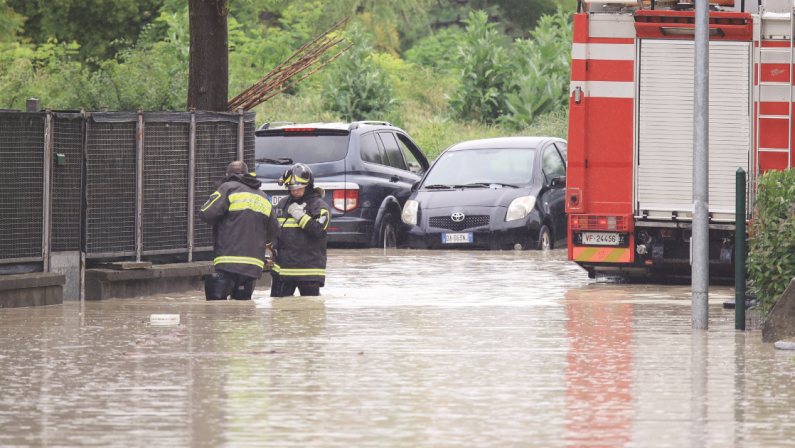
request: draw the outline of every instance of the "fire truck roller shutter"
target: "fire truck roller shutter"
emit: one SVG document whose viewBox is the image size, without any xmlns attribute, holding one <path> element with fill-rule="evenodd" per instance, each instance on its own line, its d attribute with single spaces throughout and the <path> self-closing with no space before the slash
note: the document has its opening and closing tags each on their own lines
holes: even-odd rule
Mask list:
<svg viewBox="0 0 795 448">
<path fill-rule="evenodd" d="M 694 41 L 643 39 L 640 44 L 639 91 L 636 196 L 640 213 L 647 209 L 650 218 L 672 219 L 672 212 L 677 212 L 678 217 L 688 219 L 692 209 L 692 184 L 694 81 Z M 709 57 L 709 208 L 715 220 L 734 221 L 735 172 L 739 166 L 747 170 L 751 140 L 749 108 L 750 66 L 751 43 L 728 41 L 711 41 Z"/>
</svg>

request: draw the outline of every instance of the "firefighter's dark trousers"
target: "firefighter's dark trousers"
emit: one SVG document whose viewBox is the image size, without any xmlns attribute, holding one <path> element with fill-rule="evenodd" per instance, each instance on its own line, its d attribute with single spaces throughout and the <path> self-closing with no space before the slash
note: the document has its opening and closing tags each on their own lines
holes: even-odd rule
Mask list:
<svg viewBox="0 0 795 448">
<path fill-rule="evenodd" d="M 236 300 L 250 300 L 252 295 L 255 278 L 220 270 L 215 271 L 217 272 L 205 276 L 205 290 L 206 300 L 226 300 L 231 294 L 231 299 Z"/>
<path fill-rule="evenodd" d="M 320 282 L 300 282 L 284 281 L 278 280 L 278 277 L 274 275 L 272 280 L 271 297 L 286 297 L 295 295 L 295 290 L 298 289 L 301 296 L 320 296 Z"/>
</svg>

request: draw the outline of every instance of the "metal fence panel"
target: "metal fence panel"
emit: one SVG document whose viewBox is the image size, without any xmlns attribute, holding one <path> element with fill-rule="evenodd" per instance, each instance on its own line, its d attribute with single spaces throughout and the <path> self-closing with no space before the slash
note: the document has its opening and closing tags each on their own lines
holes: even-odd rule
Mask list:
<svg viewBox="0 0 795 448">
<path fill-rule="evenodd" d="M 215 183 L 224 176 L 227 165 L 238 158 L 240 121 L 244 123 L 243 160 L 253 168 L 254 160 L 254 113 L 244 114 L 195 112 L 194 160 L 191 165 L 191 112 L 148 112 L 143 115 L 142 148 L 138 141 L 139 113 L 129 112 L 92 113 L 87 117 L 81 113 L 56 112 L 52 114 L 52 136 L 45 132 L 47 113 L 0 112 L 0 176 L 7 181 L 0 183 L 0 205 L 0 262 L 12 263 L 43 260 L 44 240 L 49 235 L 52 251 L 68 251 L 84 249 L 88 258 L 99 258 L 186 252 L 190 250 L 189 226 L 193 218 L 193 249 L 200 251 L 212 249 L 212 228 L 198 219 L 199 209 L 215 189 Z M 52 144 L 51 176 L 45 177 L 46 159 L 48 137 Z M 44 222 L 44 207 L 51 207 L 51 223 Z M 49 182 L 51 194 L 45 206 L 45 191 Z M 66 164 L 58 164 L 58 154 L 65 156 Z M 51 224 L 51 231 L 46 231 L 45 224 Z M 142 200 L 138 204 L 139 190 Z"/>
<path fill-rule="evenodd" d="M 84 118 L 79 114 L 64 114 L 54 113 L 53 118 L 53 155 L 62 154 L 67 158 L 65 165 L 53 164 L 52 175 L 52 227 L 51 238 L 53 251 L 80 251 L 81 229 L 82 186 L 83 146 Z"/>
<path fill-rule="evenodd" d="M 190 122 L 152 122 L 146 121 L 144 128 L 144 176 L 143 209 L 143 254 L 166 251 L 187 251 L 188 187 Z"/>
<path fill-rule="evenodd" d="M 255 123 L 253 120 L 244 122 L 244 161 L 252 172 L 254 171 L 255 157 Z"/>
<path fill-rule="evenodd" d="M 200 220 L 198 214 L 200 209 L 207 199 L 215 190 L 215 182 L 224 176 L 228 164 L 237 159 L 237 143 L 238 123 L 230 121 L 215 121 L 213 122 L 197 122 L 196 127 L 196 163 L 195 204 L 194 209 L 195 217 L 194 244 L 195 250 L 212 248 L 212 228 Z"/>
<path fill-rule="evenodd" d="M 0 228 L 0 260 L 42 258 L 43 202 L 43 164 L 45 137 L 45 121 L 44 114 L 0 113 L 0 180 Z"/>
<path fill-rule="evenodd" d="M 134 254 L 135 250 L 136 218 L 136 122 L 96 122 L 90 119 L 86 122 L 87 142 L 86 165 L 86 250 L 87 256 L 109 256 L 109 254 L 128 255 Z"/>
</svg>

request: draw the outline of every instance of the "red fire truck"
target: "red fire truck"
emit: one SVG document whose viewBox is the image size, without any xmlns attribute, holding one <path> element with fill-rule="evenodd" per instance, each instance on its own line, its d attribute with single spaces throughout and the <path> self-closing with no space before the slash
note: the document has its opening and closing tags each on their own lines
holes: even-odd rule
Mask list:
<svg viewBox="0 0 795 448">
<path fill-rule="evenodd" d="M 618 275 L 626 277 L 689 277 L 692 206 L 694 19 L 693 4 L 653 0 L 634 4 L 581 0 L 581 12 L 575 13 L 568 143 L 567 212 L 569 217 L 568 256 L 592 275 Z M 733 256 L 735 209 L 735 172 L 741 167 L 748 172 L 749 186 L 762 171 L 792 167 L 793 89 L 793 5 L 791 0 L 734 0 L 738 5 L 711 6 L 709 25 L 709 162 L 710 270 L 713 277 L 733 278 Z M 749 188 L 748 204 L 753 204 L 753 188 Z"/>
</svg>

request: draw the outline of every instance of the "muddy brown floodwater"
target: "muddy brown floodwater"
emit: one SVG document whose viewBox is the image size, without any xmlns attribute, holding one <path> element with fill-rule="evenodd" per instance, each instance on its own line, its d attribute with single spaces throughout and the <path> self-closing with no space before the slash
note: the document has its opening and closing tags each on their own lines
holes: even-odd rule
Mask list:
<svg viewBox="0 0 795 448">
<path fill-rule="evenodd" d="M 324 297 L 271 299 L 259 291 L 254 302 L 205 302 L 200 294 L 175 295 L 36 308 L 0 310 L 0 446 L 204 447 L 231 446 L 316 447 L 624 447 L 766 447 L 795 445 L 794 355 L 761 343 L 760 332 L 735 333 L 732 313 L 720 305 L 733 294 L 730 288 L 712 287 L 709 333 L 691 335 L 688 287 L 593 284 L 579 268 L 565 260 L 565 252 L 463 252 L 332 250 Z M 151 327 L 148 317 L 154 313 L 179 313 L 181 326 Z"/>
</svg>

